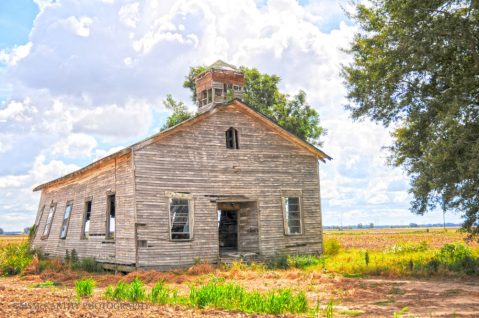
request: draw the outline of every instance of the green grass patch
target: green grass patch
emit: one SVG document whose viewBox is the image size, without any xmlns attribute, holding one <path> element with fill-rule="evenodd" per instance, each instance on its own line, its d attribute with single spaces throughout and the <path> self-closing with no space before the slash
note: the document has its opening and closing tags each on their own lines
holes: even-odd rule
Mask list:
<svg viewBox="0 0 479 318">
<path fill-rule="evenodd" d="M 91 297 L 93 294 L 93 290 L 95 286 L 95 281 L 91 278 L 75 281 L 75 288 L 76 294 L 78 299 L 86 297 Z"/>
<path fill-rule="evenodd" d="M 350 278 L 362 278 L 363 276 L 362 274 L 358 273 L 352 273 L 354 274 L 348 273 L 343 273 L 343 275 L 342 273 L 343 277 Z"/>
<path fill-rule="evenodd" d="M 319 257 L 308 255 L 304 255 L 300 256 L 296 256 L 288 257 L 288 262 L 289 268 L 293 268 L 304 269 L 313 266 L 321 266 L 323 265 L 325 260 L 324 257 Z"/>
<path fill-rule="evenodd" d="M 357 310 L 342 310 L 344 311 L 339 311 L 339 314 L 349 316 L 359 316 L 365 313 L 363 312 L 365 311 Z"/>
<path fill-rule="evenodd" d="M 236 284 L 232 283 L 227 283 L 222 279 L 213 279 L 204 285 L 199 287 L 191 287 L 189 297 L 190 304 L 199 307 L 212 307 L 230 310 L 240 310 L 247 313 L 282 314 L 287 313 L 306 313 L 309 309 L 306 297 L 304 293 L 294 293 L 289 289 L 280 289 L 263 293 L 256 291 L 251 292 Z"/>
<path fill-rule="evenodd" d="M 306 297 L 304 293 L 296 293 L 288 289 L 282 289 L 266 292 L 248 291 L 238 284 L 225 282 L 224 278 L 214 278 L 199 286 L 191 286 L 188 296 L 181 296 L 176 289 L 171 289 L 166 286 L 164 281 L 159 282 L 153 287 L 149 293 L 145 289 L 140 279 L 136 278 L 132 283 L 118 282 L 116 286 L 108 286 L 105 292 L 104 296 L 109 299 L 116 300 L 126 300 L 135 302 L 140 301 L 147 301 L 158 304 L 175 304 L 188 305 L 201 308 L 209 307 L 218 308 L 229 310 L 237 310 L 249 313 L 279 314 L 294 313 L 308 313 L 311 309 L 308 304 Z"/>
<path fill-rule="evenodd" d="M 50 281 L 45 281 L 43 282 L 35 283 L 30 285 L 31 288 L 49 288 L 58 286 L 60 285 L 56 282 Z"/>
<path fill-rule="evenodd" d="M 395 299 L 391 298 L 389 298 L 387 299 L 378 301 L 373 304 L 375 304 L 381 306 L 383 306 L 391 304 L 396 302 Z"/>
</svg>

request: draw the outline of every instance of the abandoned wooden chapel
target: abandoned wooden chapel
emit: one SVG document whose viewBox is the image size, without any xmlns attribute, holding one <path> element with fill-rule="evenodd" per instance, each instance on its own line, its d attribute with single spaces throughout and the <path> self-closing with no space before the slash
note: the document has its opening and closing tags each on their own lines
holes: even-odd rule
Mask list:
<svg viewBox="0 0 479 318">
<path fill-rule="evenodd" d="M 80 258 L 90 257 L 110 268 L 143 269 L 164 269 L 189 266 L 198 260 L 216 263 L 239 257 L 261 261 L 284 254 L 322 254 L 322 222 L 320 198 L 319 163 L 331 158 L 324 152 L 282 128 L 241 101 L 245 76 L 234 66 L 218 61 L 196 77 L 197 114 L 192 118 L 110 155 L 74 172 L 38 186 L 33 191 L 42 191 L 31 245 L 50 257 L 64 257 L 67 251 L 75 250 Z"/>
</svg>

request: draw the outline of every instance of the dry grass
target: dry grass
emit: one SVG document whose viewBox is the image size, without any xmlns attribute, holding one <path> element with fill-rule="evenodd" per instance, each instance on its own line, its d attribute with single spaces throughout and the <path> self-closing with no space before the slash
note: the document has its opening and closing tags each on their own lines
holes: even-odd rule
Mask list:
<svg viewBox="0 0 479 318">
<path fill-rule="evenodd" d="M 197 264 L 196 264 L 191 267 L 187 270 L 188 274 L 195 275 L 199 275 L 213 273 L 215 270 L 215 268 L 207 262 L 202 262 Z"/>
</svg>

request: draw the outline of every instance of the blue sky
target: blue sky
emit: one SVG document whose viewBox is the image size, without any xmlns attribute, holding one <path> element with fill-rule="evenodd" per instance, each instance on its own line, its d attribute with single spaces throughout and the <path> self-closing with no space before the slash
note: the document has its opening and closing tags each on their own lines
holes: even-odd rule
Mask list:
<svg viewBox="0 0 479 318">
<path fill-rule="evenodd" d="M 321 166 L 321 190 L 324 221 L 325 225 L 366 223 L 385 224 L 438 223 L 443 220 L 440 212 L 420 217 L 409 213 L 408 179 L 401 170 L 386 167 L 387 152 L 382 148 L 392 143 L 388 130 L 369 121 L 353 122 L 344 108 L 346 91 L 339 75 L 341 65 L 351 60 L 341 49 L 347 46 L 357 28 L 346 16 L 342 8 L 348 9 L 348 1 L 332 0 L 313 1 L 275 0 L 228 2 L 218 0 L 134 1 L 102 0 L 83 2 L 68 0 L 51 2 L 47 0 L 2 0 L 0 4 L 0 227 L 6 230 L 18 230 L 33 223 L 38 203 L 38 194 L 30 192 L 34 186 L 76 169 L 155 132 L 162 126 L 168 114 L 161 103 L 168 93 L 194 107 L 189 100 L 189 93 L 181 85 L 190 65 L 208 64 L 220 59 L 239 65 L 255 67 L 264 72 L 277 74 L 282 78 L 281 89 L 293 95 L 301 88 L 307 92 L 309 102 L 320 112 L 321 124 L 329 131 L 324 140 L 324 150 L 335 159 Z M 460 222 L 459 215 L 447 215 L 447 221 Z"/>
</svg>

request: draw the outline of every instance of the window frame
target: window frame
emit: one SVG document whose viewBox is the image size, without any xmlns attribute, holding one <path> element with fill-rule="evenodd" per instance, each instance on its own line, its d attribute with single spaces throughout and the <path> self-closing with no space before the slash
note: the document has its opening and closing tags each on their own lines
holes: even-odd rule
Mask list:
<svg viewBox="0 0 479 318">
<path fill-rule="evenodd" d="M 73 200 L 68 200 L 65 206 L 64 215 L 62 220 L 62 224 L 61 224 L 59 237 L 61 240 L 65 240 L 67 236 L 68 232 L 69 224 L 73 210 Z M 65 215 L 68 207 L 70 207 L 70 209 L 69 214 L 67 219 L 65 219 Z M 66 226 L 65 233 L 64 237 L 63 235 L 62 237 L 62 231 L 64 226 Z"/>
<path fill-rule="evenodd" d="M 57 205 L 57 203 L 53 203 L 53 200 L 49 207 L 49 211 L 47 215 L 47 219 L 45 221 L 45 225 L 43 229 L 41 239 L 44 240 L 48 238 L 51 231 L 52 225 L 56 211 Z M 50 221 L 48 224 L 49 215 L 50 217 L 50 212 L 52 212 Z M 46 232 L 47 227 L 48 227 L 48 231 Z"/>
<path fill-rule="evenodd" d="M 88 197 L 90 198 L 86 198 L 84 202 L 84 206 L 82 222 L 81 235 L 80 239 L 83 240 L 87 240 L 89 239 L 89 235 L 87 236 L 84 234 L 86 233 L 85 231 L 87 212 L 87 205 L 89 201 L 90 203 L 91 208 L 90 211 L 90 218 L 89 220 L 91 225 L 91 219 L 93 208 L 93 201 L 92 197 Z M 90 233 L 90 226 L 89 224 L 89 229 L 88 233 Z"/>
<path fill-rule="evenodd" d="M 165 192 L 168 199 L 168 237 L 171 242 L 186 242 L 193 241 L 194 237 L 194 202 L 192 194 L 181 193 Z M 171 204 L 173 199 L 188 200 L 188 218 L 189 234 L 189 238 L 185 239 L 179 239 L 173 238 L 172 225 Z"/>
<path fill-rule="evenodd" d="M 226 149 L 238 150 L 240 149 L 239 144 L 239 134 L 237 129 L 233 127 L 229 127 L 225 132 Z M 229 141 L 231 138 L 232 143 L 233 143 L 231 148 L 229 142 Z M 232 135 L 230 136 L 227 135 L 231 132 Z"/>
<path fill-rule="evenodd" d="M 35 240 L 39 231 L 40 223 L 43 217 L 43 216 L 46 206 L 44 203 L 39 210 L 39 213 L 38 220 L 36 220 L 33 234 L 32 235 L 32 240 Z"/>
<path fill-rule="evenodd" d="M 105 239 L 108 240 L 115 240 L 116 236 L 116 229 L 117 207 L 117 202 L 116 193 L 112 192 L 108 192 L 106 197 L 107 201 L 106 208 L 106 218 L 105 223 L 106 221 L 105 235 Z M 110 218 L 111 220 L 111 203 L 110 199 L 113 195 L 114 197 L 114 210 L 115 208 L 114 215 L 114 223 L 115 221 L 113 235 L 111 235 L 110 227 L 111 223 Z"/>
<path fill-rule="evenodd" d="M 284 235 L 289 236 L 296 236 L 304 234 L 303 209 L 302 195 L 301 191 L 283 191 L 281 198 L 281 202 L 283 214 L 284 231 Z M 300 223 L 299 228 L 299 233 L 291 233 L 288 221 L 288 217 L 286 207 L 286 199 L 291 198 L 298 198 L 299 220 Z"/>
</svg>

